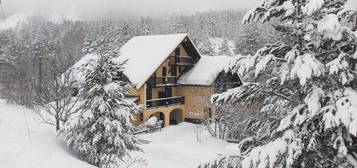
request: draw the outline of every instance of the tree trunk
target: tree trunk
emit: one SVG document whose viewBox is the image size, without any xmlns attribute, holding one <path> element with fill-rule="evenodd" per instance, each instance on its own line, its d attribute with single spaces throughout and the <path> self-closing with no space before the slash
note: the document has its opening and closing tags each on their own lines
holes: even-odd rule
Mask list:
<svg viewBox="0 0 357 168">
<path fill-rule="evenodd" d="M 55 119 L 56 121 L 56 132 L 60 130 L 60 121 L 59 116 L 57 111 L 56 113 Z"/>
<path fill-rule="evenodd" d="M 225 134 L 227 126 L 227 125 L 228 124 L 224 123 L 224 128 L 222 133 L 222 137 L 223 141 L 225 138 Z"/>
<path fill-rule="evenodd" d="M 59 131 L 60 129 L 60 116 L 59 115 L 60 111 L 58 111 L 59 107 L 59 103 L 57 99 L 56 101 L 56 109 L 57 107 L 56 112 L 55 118 L 56 122 L 56 131 Z"/>
<path fill-rule="evenodd" d="M 216 139 L 217 137 L 217 119 L 215 119 L 215 128 L 214 129 Z"/>
</svg>

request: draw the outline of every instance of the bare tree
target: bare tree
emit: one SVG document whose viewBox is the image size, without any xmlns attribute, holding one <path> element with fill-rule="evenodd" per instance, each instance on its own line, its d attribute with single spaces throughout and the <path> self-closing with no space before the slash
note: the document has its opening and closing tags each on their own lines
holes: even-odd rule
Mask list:
<svg viewBox="0 0 357 168">
<path fill-rule="evenodd" d="M 207 129 L 212 136 L 215 137 L 216 137 L 216 133 L 214 131 L 211 126 L 214 120 L 212 117 L 213 109 L 212 110 L 212 105 L 210 101 L 210 96 L 208 95 L 195 95 L 193 98 L 193 102 L 194 100 L 195 104 L 200 104 L 202 105 L 201 108 L 193 108 L 189 110 L 193 111 L 196 114 L 201 115 L 199 116 L 203 117 L 203 124 Z"/>
<path fill-rule="evenodd" d="M 46 85 L 42 87 L 42 93 L 37 96 L 39 100 L 37 111 L 39 118 L 41 122 L 55 126 L 56 130 L 57 131 L 61 129 L 61 125 L 63 125 L 72 115 L 81 111 L 81 102 L 79 98 L 75 96 L 76 94 L 75 82 L 70 78 L 73 76 L 72 71 L 69 70 L 63 73 L 58 67 L 58 63 L 55 58 L 51 64 L 52 66 L 51 76 L 47 82 L 45 83 Z"/>
</svg>

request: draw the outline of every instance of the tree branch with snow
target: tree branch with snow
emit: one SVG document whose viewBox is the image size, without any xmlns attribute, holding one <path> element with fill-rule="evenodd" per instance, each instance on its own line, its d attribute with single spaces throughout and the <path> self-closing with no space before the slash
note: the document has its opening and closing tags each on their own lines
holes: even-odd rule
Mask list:
<svg viewBox="0 0 357 168">
<path fill-rule="evenodd" d="M 294 38 L 290 41 L 267 45 L 259 50 L 254 56 L 243 57 L 230 67 L 231 71 L 254 81 L 237 88 L 231 89 L 221 94 L 215 95 L 211 98 L 217 105 L 232 104 L 251 105 L 258 101 L 263 101 L 264 105 L 258 113 L 263 116 L 273 116 L 278 121 L 261 120 L 256 128 L 262 128 L 269 125 L 269 133 L 252 135 L 245 140 L 241 141 L 239 149 L 243 158 L 234 165 L 238 167 L 322 167 L 334 166 L 352 167 L 357 159 L 357 152 L 350 147 L 357 145 L 357 115 L 351 111 L 357 111 L 357 91 L 349 87 L 354 85 L 357 75 L 354 62 L 357 45 L 357 39 L 350 27 L 346 23 L 350 22 L 351 15 L 357 11 L 346 9 L 346 0 L 263 0 L 258 7 L 249 11 L 244 18 L 244 24 L 257 21 L 268 22 L 274 18 L 283 26 L 275 26 L 277 30 L 284 33 L 288 32 Z M 279 103 L 275 100 L 283 100 L 281 108 L 275 108 Z M 253 119 L 249 117 L 243 123 L 250 123 Z"/>
</svg>

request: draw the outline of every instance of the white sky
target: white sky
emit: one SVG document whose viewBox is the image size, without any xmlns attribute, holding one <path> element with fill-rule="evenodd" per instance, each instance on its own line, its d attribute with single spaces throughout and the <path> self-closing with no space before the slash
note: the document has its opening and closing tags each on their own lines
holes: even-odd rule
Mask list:
<svg viewBox="0 0 357 168">
<path fill-rule="evenodd" d="M 193 13 L 199 11 L 230 9 L 248 9 L 254 7 L 261 0 L 1 0 L 5 11 L 8 15 L 12 14 L 27 13 L 42 13 L 58 15 L 63 15 L 68 17 L 85 19 L 83 18 L 92 19 L 107 17 L 134 16 L 152 16 L 172 14 L 174 13 L 185 14 Z"/>
</svg>

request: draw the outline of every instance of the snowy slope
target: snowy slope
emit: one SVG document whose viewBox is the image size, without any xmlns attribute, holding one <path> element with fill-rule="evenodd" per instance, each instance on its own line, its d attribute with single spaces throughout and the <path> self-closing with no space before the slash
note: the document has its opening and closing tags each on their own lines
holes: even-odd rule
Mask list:
<svg viewBox="0 0 357 168">
<path fill-rule="evenodd" d="M 47 125 L 41 124 L 36 120 L 37 116 L 34 112 L 21 106 L 10 105 L 6 104 L 4 100 L 0 99 L 0 168 L 96 168 L 78 159 L 68 151 L 65 144 L 58 138 L 56 138 L 53 127 Z M 137 159 L 141 160 L 130 165 L 129 168 L 195 168 L 200 164 L 216 158 L 220 154 L 234 154 L 237 150 L 236 146 L 229 143 L 212 138 L 204 128 L 200 127 L 199 136 L 200 142 L 197 141 L 197 129 L 194 124 L 186 123 L 181 124 L 164 128 L 158 132 L 138 135 L 140 138 L 151 142 L 141 146 L 145 153 L 137 152 L 132 153 L 132 159 L 125 159 L 126 163 L 130 164 L 133 160 Z M 26 120 L 29 126 L 29 134 L 28 134 Z M 124 164 L 120 167 L 127 168 L 128 165 Z M 25 114 L 27 119 L 25 120 Z"/>
<path fill-rule="evenodd" d="M 7 168 L 85 168 L 93 168 L 95 167 L 79 160 L 70 154 L 70 152 L 66 150 L 66 145 L 59 140 L 54 132 L 53 127 L 41 124 L 35 120 L 36 116 L 33 111 L 19 106 L 11 105 L 7 105 L 4 100 L 0 99 L 0 167 Z M 29 135 L 28 133 L 26 123 L 25 116 L 26 114 L 27 121 L 29 128 Z"/>
</svg>

